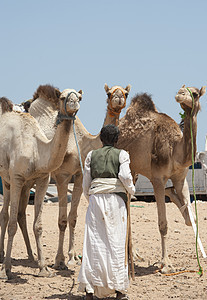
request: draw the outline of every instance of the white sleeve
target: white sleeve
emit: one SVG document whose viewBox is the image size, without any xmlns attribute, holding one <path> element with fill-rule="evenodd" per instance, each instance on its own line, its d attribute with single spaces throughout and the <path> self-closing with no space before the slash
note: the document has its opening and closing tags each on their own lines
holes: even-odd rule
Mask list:
<svg viewBox="0 0 207 300">
<path fill-rule="evenodd" d="M 120 167 L 118 176 L 120 180 L 124 186 L 127 191 L 131 194 L 134 195 L 135 191 L 135 187 L 133 183 L 133 179 L 131 173 L 130 166 L 130 159 L 129 155 L 125 150 L 121 150 L 119 156 Z"/>
<path fill-rule="evenodd" d="M 82 185 L 83 189 L 83 193 L 85 197 L 86 197 L 88 201 L 89 199 L 89 189 L 91 185 L 92 178 L 91 177 L 91 172 L 90 168 L 91 158 L 92 151 L 90 151 L 87 155 L 87 156 L 85 160 L 84 168 L 83 181 Z"/>
</svg>

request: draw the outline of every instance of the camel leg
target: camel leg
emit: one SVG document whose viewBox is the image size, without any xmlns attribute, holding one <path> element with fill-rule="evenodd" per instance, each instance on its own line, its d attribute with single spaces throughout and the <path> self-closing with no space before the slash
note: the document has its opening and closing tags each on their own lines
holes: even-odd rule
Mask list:
<svg viewBox="0 0 207 300">
<path fill-rule="evenodd" d="M 20 199 L 18 215 L 18 219 L 17 219 L 21 230 L 22 232 L 25 243 L 27 249 L 28 257 L 30 260 L 34 260 L 34 257 L 32 251 L 30 242 L 27 228 L 26 215 L 26 209 L 29 197 L 30 192 L 30 188 L 33 186 L 33 182 L 32 184 L 23 187 Z"/>
<path fill-rule="evenodd" d="M 162 268 L 161 272 L 164 273 L 169 273 L 174 271 L 174 270 L 169 259 L 167 251 L 167 245 L 166 247 L 167 241 L 167 230 L 168 230 L 166 214 L 165 195 L 165 190 L 164 186 L 165 186 L 164 182 L 160 179 L 158 178 L 154 178 L 152 182 L 154 190 L 154 193 L 157 205 L 158 215 L 158 221 L 159 229 L 161 237 L 162 255 L 162 263 L 161 261 Z"/>
<path fill-rule="evenodd" d="M 36 182 L 36 189 L 34 205 L 35 210 L 35 214 L 33 226 L 34 235 L 35 235 L 37 249 L 38 257 L 38 263 L 40 270 L 38 276 L 44 277 L 48 277 L 51 276 L 51 273 L 45 264 L 45 261 L 43 255 L 41 239 L 42 235 L 42 213 L 44 197 L 46 193 L 49 181 L 49 175 L 48 175 L 44 178 L 39 178 Z"/>
<path fill-rule="evenodd" d="M 77 211 L 80 200 L 80 199 L 82 192 L 82 173 L 78 173 L 80 174 L 76 174 L 75 178 L 74 187 L 72 195 L 71 207 L 70 212 L 68 217 L 69 225 L 69 250 L 68 254 L 69 256 L 68 265 L 73 265 L 75 262 L 74 240 L 75 233 L 75 229 L 77 218 Z"/>
<path fill-rule="evenodd" d="M 171 179 L 175 188 L 175 191 L 172 187 L 171 190 L 166 191 L 166 195 L 168 195 L 172 202 L 174 202 L 180 210 L 183 217 L 186 225 L 191 226 L 191 223 L 189 213 L 187 207 L 187 205 L 191 205 L 190 202 L 190 196 L 188 184 L 186 178 L 177 178 L 176 176 L 176 179 L 174 178 Z M 184 207 L 186 204 L 186 206 L 183 211 L 180 207 Z"/>
<path fill-rule="evenodd" d="M 0 278 L 6 279 L 10 279 L 12 278 L 11 267 L 11 254 L 14 236 L 17 230 L 17 219 L 19 204 L 20 197 L 23 184 L 23 180 L 22 180 L 18 177 L 16 178 L 11 178 L 10 193 L 10 202 L 11 200 L 10 209 L 10 214 L 8 226 L 8 237 L 6 255 L 4 259 L 0 273 Z"/>
<path fill-rule="evenodd" d="M 4 257 L 4 244 L 5 234 L 9 218 L 9 213 L 8 213 L 10 198 L 10 191 L 6 188 L 5 183 L 2 177 L 3 191 L 4 197 L 3 206 L 0 215 L 0 225 L 1 229 L 0 244 L 0 261 L 2 264 Z"/>
<path fill-rule="evenodd" d="M 67 197 L 68 183 L 73 175 L 63 174 L 56 174 L 55 177 L 58 192 L 59 210 L 58 224 L 59 230 L 59 234 L 58 249 L 55 260 L 55 264 L 53 267 L 56 269 L 67 269 L 67 267 L 65 263 L 65 257 L 63 252 L 63 248 L 65 233 L 65 231 L 67 227 L 67 205 L 68 201 Z"/>
</svg>

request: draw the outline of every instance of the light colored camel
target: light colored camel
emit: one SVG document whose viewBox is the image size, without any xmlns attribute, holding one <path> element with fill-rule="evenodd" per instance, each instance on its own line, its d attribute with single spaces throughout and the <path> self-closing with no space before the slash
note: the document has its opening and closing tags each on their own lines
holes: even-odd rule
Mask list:
<svg viewBox="0 0 207 300">
<path fill-rule="evenodd" d="M 188 212 L 185 205 L 190 205 L 190 198 L 188 186 L 186 178 L 188 168 L 192 163 L 190 121 L 192 106 L 192 100 L 190 92 L 183 86 L 178 92 L 175 98 L 185 112 L 184 127 L 183 134 L 181 131 L 178 124 L 166 114 L 158 113 L 149 95 L 145 94 L 137 95 L 133 98 L 125 116 L 119 122 L 120 134 L 117 147 L 126 149 L 130 154 L 132 175 L 135 179 L 137 174 L 141 174 L 147 177 L 152 183 L 158 211 L 158 221 L 162 247 L 162 273 L 171 272 L 173 268 L 168 257 L 166 244 L 167 236 L 167 225 L 165 201 L 165 186 L 168 179 L 172 180 L 174 188 L 168 190 L 167 194 L 178 207 L 181 211 L 187 225 L 191 225 Z M 194 97 L 194 106 L 192 114 L 193 141 L 194 143 L 194 155 L 196 152 L 197 114 L 200 108 L 199 98 L 205 93 L 205 86 L 200 89 L 192 87 L 190 89 Z"/>
<path fill-rule="evenodd" d="M 77 217 L 77 210 L 82 192 L 82 175 L 78 152 L 73 131 L 71 128 L 67 151 L 61 166 L 52 173 L 52 177 L 55 179 L 58 191 L 59 209 L 59 216 L 58 220 L 59 232 L 59 239 L 58 248 L 54 268 L 66 268 L 65 261 L 65 257 L 63 251 L 63 247 L 65 232 L 67 225 L 67 219 L 69 222 L 69 258 L 68 265 L 74 264 L 76 256 L 74 249 L 74 234 Z M 37 90 L 34 96 L 36 100 L 32 102 L 29 112 L 36 118 L 47 137 L 51 138 L 55 133 L 54 122 L 57 111 L 54 106 L 43 105 L 44 101 L 44 94 Z M 119 86 L 114 86 L 110 89 L 106 83 L 105 86 L 105 90 L 107 94 L 107 113 L 104 121 L 104 125 L 109 124 L 113 124 L 117 125 L 120 113 L 126 104 L 126 99 L 131 87 L 129 84 L 125 89 Z M 83 163 L 89 151 L 101 147 L 101 142 L 99 136 L 99 134 L 94 136 L 89 133 L 78 118 L 75 119 L 75 127 L 76 133 L 81 155 L 81 159 Z M 68 184 L 74 174 L 74 186 L 72 194 L 71 208 L 68 218 L 67 215 L 67 198 Z"/>
<path fill-rule="evenodd" d="M 43 132 L 36 119 L 29 114 L 16 112 L 12 111 L 12 104 L 6 97 L 0 98 L 0 141 L 0 174 L 3 182 L 4 202 L 0 217 L 1 228 L 0 255 L 1 260 L 3 260 L 4 254 L 4 240 L 6 228 L 8 223 L 8 238 L 6 254 L 2 266 L 0 273 L 0 278 L 12 278 L 11 267 L 11 254 L 13 239 L 17 229 L 17 220 L 22 230 L 27 247 L 29 257 L 33 258 L 31 248 L 27 243 L 29 239 L 26 226 L 26 221 L 25 212 L 27 204 L 29 190 L 36 182 L 35 209 L 35 214 L 33 226 L 37 247 L 38 259 L 40 271 L 39 276 L 49 275 L 49 271 L 46 266 L 44 260 L 41 243 L 42 227 L 41 215 L 42 211 L 42 200 L 46 192 L 49 178 L 49 173 L 58 168 L 62 163 L 67 147 L 71 124 L 74 117 L 80 106 L 79 102 L 82 95 L 74 92 L 71 94 L 69 90 L 65 90 L 61 93 L 59 90 L 54 90 L 55 97 L 59 100 L 59 113 L 56 119 L 58 125 L 54 136 L 50 141 Z M 10 204 L 10 217 L 8 214 L 9 202 Z M 24 214 L 20 213 L 24 210 Z"/>
</svg>

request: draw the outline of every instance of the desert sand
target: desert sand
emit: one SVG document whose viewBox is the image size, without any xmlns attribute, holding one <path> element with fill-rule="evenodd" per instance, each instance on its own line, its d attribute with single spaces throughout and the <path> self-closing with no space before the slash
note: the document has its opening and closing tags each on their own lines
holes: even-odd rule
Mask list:
<svg viewBox="0 0 207 300">
<path fill-rule="evenodd" d="M 177 208 L 173 203 L 166 203 L 168 224 L 168 252 L 172 263 L 176 271 L 186 271 L 183 273 L 167 276 L 159 273 L 159 264 L 161 256 L 161 245 L 160 236 L 158 228 L 156 202 L 147 202 L 133 201 L 131 204 L 131 219 L 133 246 L 138 252 L 143 261 L 139 259 L 135 260 L 135 281 L 131 281 L 128 293 L 130 300 L 145 299 L 207 299 L 207 260 L 203 258 L 198 246 L 198 252 L 199 262 L 203 270 L 203 276 L 198 275 L 199 267 L 196 254 L 196 240 L 192 227 L 187 227 L 185 224 L 181 214 Z M 44 204 L 42 217 L 43 221 L 43 232 L 42 239 L 44 254 L 48 265 L 54 277 L 49 278 L 37 277 L 39 270 L 36 262 L 32 262 L 27 259 L 26 249 L 19 227 L 14 239 L 12 255 L 12 272 L 15 278 L 8 280 L 0 280 L 0 300 L 43 299 L 70 299 L 72 300 L 83 299 L 83 294 L 78 292 L 78 284 L 77 279 L 81 262 L 78 258 L 76 265 L 70 269 L 57 271 L 52 268 L 55 259 L 58 243 L 58 227 L 57 223 L 58 215 L 58 202 L 49 202 Z M 78 218 L 76 228 L 76 232 L 75 247 L 77 256 L 82 254 L 82 249 L 84 230 L 84 224 L 87 207 L 87 202 L 83 195 L 78 210 Z M 207 253 L 207 202 L 202 202 L 197 199 L 199 234 L 205 250 Z M 28 226 L 33 252 L 36 253 L 36 246 L 32 228 L 34 212 L 34 205 L 28 205 L 27 210 L 27 216 Z M 68 246 L 69 234 L 67 229 L 64 248 L 67 263 L 68 255 Z M 115 299 L 115 294 L 114 296 L 106 299 Z M 68 213 L 70 209 L 70 202 L 68 205 Z"/>
</svg>

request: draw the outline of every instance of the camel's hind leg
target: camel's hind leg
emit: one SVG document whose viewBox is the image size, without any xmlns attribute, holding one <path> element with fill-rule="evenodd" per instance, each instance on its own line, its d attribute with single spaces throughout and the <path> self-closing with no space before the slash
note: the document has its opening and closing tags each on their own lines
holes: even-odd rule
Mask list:
<svg viewBox="0 0 207 300">
<path fill-rule="evenodd" d="M 157 205 L 158 215 L 158 221 L 159 229 L 161 237 L 162 253 L 162 272 L 165 273 L 169 273 L 174 271 L 174 270 L 168 256 L 167 249 L 167 233 L 168 229 L 167 222 L 166 214 L 165 195 L 165 191 L 164 187 L 165 185 L 163 181 L 159 178 L 153 178 L 152 182 L 154 190 L 154 193 Z"/>
<path fill-rule="evenodd" d="M 8 190 L 2 177 L 3 190 L 4 196 L 3 206 L 0 215 L 0 225 L 1 229 L 0 244 L 0 261 L 2 264 L 4 257 L 4 244 L 5 234 L 9 218 L 9 213 L 8 213 L 10 198 L 10 190 Z"/>
<path fill-rule="evenodd" d="M 57 269 L 67 269 L 67 267 L 65 264 L 65 257 L 63 252 L 63 248 L 65 233 L 65 231 L 67 227 L 67 204 L 68 200 L 67 198 L 68 184 L 72 176 L 73 175 L 67 173 L 65 174 L 55 174 L 55 178 L 58 192 L 59 210 L 58 227 L 59 225 L 59 235 L 58 250 L 56 255 L 54 268 Z"/>
<path fill-rule="evenodd" d="M 68 255 L 69 253 L 69 258 L 68 265 L 74 264 L 75 262 L 75 254 L 74 245 L 75 229 L 77 218 L 77 211 L 81 196 L 82 192 L 82 173 L 78 173 L 80 174 L 76 174 L 75 178 L 74 187 L 72 194 L 71 208 L 70 211 L 68 218 L 69 224 L 69 235 L 70 233 L 69 240 L 69 250 Z"/>
<path fill-rule="evenodd" d="M 187 205 L 191 205 L 190 202 L 190 196 L 188 184 L 186 178 L 176 178 L 172 177 L 171 179 L 173 183 L 175 189 L 172 188 L 166 189 L 166 195 L 169 196 L 169 197 L 173 203 L 175 203 L 181 212 L 183 217 L 185 220 L 185 224 L 189 226 L 191 226 L 191 223 L 189 214 L 188 210 Z"/>
<path fill-rule="evenodd" d="M 35 213 L 34 221 L 33 225 L 33 229 L 35 236 L 37 248 L 38 258 L 38 262 L 40 270 L 39 276 L 47 277 L 51 275 L 51 273 L 45 264 L 44 256 L 43 255 L 41 239 L 42 235 L 42 211 L 43 207 L 44 197 L 46 193 L 49 181 L 49 175 L 48 175 L 44 177 L 46 178 L 40 178 L 36 180 L 36 190 L 34 203 Z"/>
</svg>

